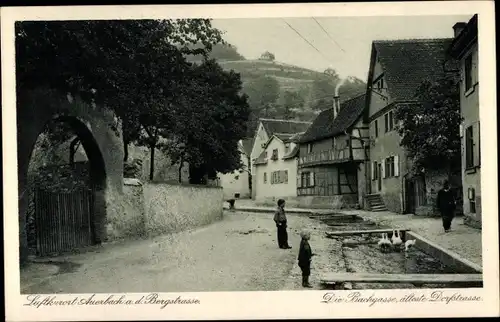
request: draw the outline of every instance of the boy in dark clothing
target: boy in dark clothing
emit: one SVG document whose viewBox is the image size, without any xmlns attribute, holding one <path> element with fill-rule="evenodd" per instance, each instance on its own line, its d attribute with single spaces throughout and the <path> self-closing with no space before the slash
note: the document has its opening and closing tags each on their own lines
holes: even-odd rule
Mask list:
<svg viewBox="0 0 500 322">
<path fill-rule="evenodd" d="M 455 198 L 450 188 L 448 181 L 444 181 L 443 188 L 438 192 L 437 201 L 437 207 L 440 212 L 442 217 L 443 227 L 446 233 L 450 231 L 451 225 L 454 215 L 456 204 Z"/>
<path fill-rule="evenodd" d="M 288 249 L 293 248 L 288 245 L 287 223 L 287 220 L 284 209 L 285 204 L 285 200 L 279 199 L 277 203 L 278 207 L 275 213 L 274 218 L 277 228 L 277 236 L 279 248 L 284 249 Z"/>
<path fill-rule="evenodd" d="M 310 234 L 307 232 L 302 232 L 301 235 L 302 240 L 301 240 L 298 258 L 298 264 L 302 271 L 302 286 L 308 288 L 313 288 L 309 283 L 310 270 L 311 258 L 314 255 L 309 244 Z"/>
</svg>

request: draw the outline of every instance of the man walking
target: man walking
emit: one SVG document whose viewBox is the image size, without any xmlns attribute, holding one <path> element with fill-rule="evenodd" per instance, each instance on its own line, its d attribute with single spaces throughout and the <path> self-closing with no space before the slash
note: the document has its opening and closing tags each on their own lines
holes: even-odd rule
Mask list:
<svg viewBox="0 0 500 322">
<path fill-rule="evenodd" d="M 288 245 L 287 223 L 287 220 L 284 209 L 285 204 L 285 200 L 279 199 L 277 203 L 278 206 L 274 216 L 274 220 L 276 224 L 277 228 L 277 235 L 279 248 L 284 249 L 288 249 L 293 248 Z"/>
<path fill-rule="evenodd" d="M 442 218 L 443 226 L 445 233 L 449 232 L 451 227 L 452 220 L 453 220 L 456 203 L 453 193 L 450 189 L 449 182 L 446 180 L 443 185 L 443 189 L 438 192 L 437 201 L 437 207 L 441 214 Z"/>
</svg>

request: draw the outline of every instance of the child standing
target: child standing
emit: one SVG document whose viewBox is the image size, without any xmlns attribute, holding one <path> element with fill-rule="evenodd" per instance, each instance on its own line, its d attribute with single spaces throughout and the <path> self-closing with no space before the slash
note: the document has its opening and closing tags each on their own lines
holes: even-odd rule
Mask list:
<svg viewBox="0 0 500 322">
<path fill-rule="evenodd" d="M 287 224 L 287 220 L 284 209 L 285 205 L 285 200 L 279 199 L 277 203 L 278 206 L 274 216 L 274 220 L 276 224 L 277 230 L 277 236 L 279 248 L 284 249 L 288 249 L 292 248 L 288 243 Z"/>
<path fill-rule="evenodd" d="M 301 241 L 299 251 L 298 260 L 298 264 L 302 271 L 302 286 L 308 288 L 313 288 L 309 283 L 310 269 L 311 257 L 315 254 L 313 254 L 309 243 L 310 237 L 310 233 L 305 231 L 301 232 Z"/>
</svg>

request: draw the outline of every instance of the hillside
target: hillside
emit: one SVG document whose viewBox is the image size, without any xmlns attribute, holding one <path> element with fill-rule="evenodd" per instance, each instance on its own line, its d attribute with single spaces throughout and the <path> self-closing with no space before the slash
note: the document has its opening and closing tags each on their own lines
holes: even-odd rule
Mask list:
<svg viewBox="0 0 500 322">
<path fill-rule="evenodd" d="M 236 47 L 229 45 L 215 45 L 209 58 L 216 59 L 225 70 L 233 70 L 241 75 L 243 86 L 243 92 L 249 96 L 249 103 L 252 109 L 252 113 L 249 127 L 249 135 L 253 133 L 259 117 L 271 117 L 283 119 L 293 119 L 305 121 L 312 121 L 319 112 L 332 106 L 336 86 L 341 81 L 335 70 L 329 69 L 328 74 L 293 65 L 287 64 L 277 61 L 272 53 L 266 52 L 258 59 L 247 59 L 238 52 Z M 366 90 L 366 84 L 361 80 L 354 77 L 348 77 L 338 91 L 341 101 L 357 96 Z M 202 58 L 193 56 L 188 59 L 194 61 L 198 61 Z"/>
</svg>

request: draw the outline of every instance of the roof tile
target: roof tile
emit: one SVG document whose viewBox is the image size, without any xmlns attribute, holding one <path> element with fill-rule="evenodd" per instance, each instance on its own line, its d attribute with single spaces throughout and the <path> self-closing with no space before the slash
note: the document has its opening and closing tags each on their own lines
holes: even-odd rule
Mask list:
<svg viewBox="0 0 500 322">
<path fill-rule="evenodd" d="M 339 113 L 335 119 L 333 117 L 333 108 L 321 112 L 316 118 L 313 123 L 301 138 L 300 142 L 305 143 L 336 136 L 342 133 L 352 126 L 361 115 L 365 106 L 365 94 L 353 98 L 340 103 L 341 107 Z"/>
<path fill-rule="evenodd" d="M 399 40 L 378 40 L 373 42 L 373 46 L 377 52 L 378 58 L 383 69 L 388 89 L 392 99 L 397 101 L 414 100 L 417 88 L 424 79 L 434 81 L 446 75 L 443 67 L 446 60 L 446 51 L 452 42 L 452 38 L 445 39 L 421 39 Z"/>
</svg>

